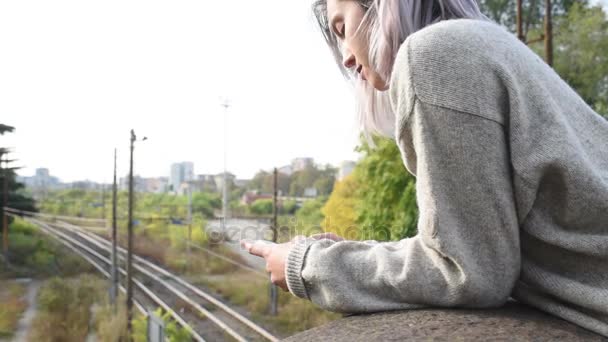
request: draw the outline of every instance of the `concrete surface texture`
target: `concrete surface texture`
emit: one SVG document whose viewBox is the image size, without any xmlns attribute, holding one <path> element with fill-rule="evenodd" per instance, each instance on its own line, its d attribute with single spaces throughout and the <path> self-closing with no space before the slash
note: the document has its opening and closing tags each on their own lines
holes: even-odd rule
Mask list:
<svg viewBox="0 0 608 342">
<path fill-rule="evenodd" d="M 496 309 L 475 310 L 455 309 L 426 309 L 388 312 L 363 315 L 351 315 L 319 327 L 308 330 L 289 337 L 284 341 L 434 341 L 580 341 L 608 341 L 608 339 L 560 319 L 515 302 L 508 302 L 504 307 Z"/>
</svg>

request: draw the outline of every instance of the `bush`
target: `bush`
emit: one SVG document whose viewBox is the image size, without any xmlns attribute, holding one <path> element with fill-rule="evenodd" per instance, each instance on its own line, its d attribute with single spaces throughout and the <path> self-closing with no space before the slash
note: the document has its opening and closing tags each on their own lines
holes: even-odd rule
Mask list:
<svg viewBox="0 0 608 342">
<path fill-rule="evenodd" d="M 27 303 L 24 297 L 25 289 L 22 285 L 14 282 L 0 282 L 0 303 L 3 303 L 0 306 L 0 339 L 4 338 L 8 338 L 12 336 L 23 313 L 26 308 Z"/>
<path fill-rule="evenodd" d="M 160 308 L 158 308 L 153 312 L 165 322 L 165 336 L 168 341 L 173 342 L 187 342 L 192 341 L 192 336 L 188 331 L 180 327 L 173 319 L 170 313 L 164 311 Z M 147 342 L 147 318 L 140 315 L 133 320 L 133 340 L 136 342 Z"/>
<path fill-rule="evenodd" d="M 56 277 L 46 282 L 41 288 L 37 298 L 39 309 L 33 322 L 29 340 L 40 341 L 84 341 L 89 331 L 89 323 L 91 319 L 91 308 L 93 304 L 100 301 L 103 295 L 105 282 L 99 278 L 88 275 L 82 275 L 76 278 L 64 279 Z"/>
</svg>

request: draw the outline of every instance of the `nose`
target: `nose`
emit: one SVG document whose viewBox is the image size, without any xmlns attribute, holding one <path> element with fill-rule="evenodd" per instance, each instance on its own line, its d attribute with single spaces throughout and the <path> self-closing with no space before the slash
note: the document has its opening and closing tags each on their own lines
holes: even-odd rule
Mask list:
<svg viewBox="0 0 608 342">
<path fill-rule="evenodd" d="M 353 67 L 357 64 L 357 59 L 356 59 L 354 54 L 350 52 L 350 50 L 345 44 L 342 48 L 342 66 L 343 64 L 346 69 L 349 69 Z"/>
<path fill-rule="evenodd" d="M 356 64 L 356 60 L 355 56 L 351 53 L 347 51 L 346 51 L 345 55 L 344 53 L 343 64 L 346 69 L 349 69 L 355 66 Z"/>
</svg>

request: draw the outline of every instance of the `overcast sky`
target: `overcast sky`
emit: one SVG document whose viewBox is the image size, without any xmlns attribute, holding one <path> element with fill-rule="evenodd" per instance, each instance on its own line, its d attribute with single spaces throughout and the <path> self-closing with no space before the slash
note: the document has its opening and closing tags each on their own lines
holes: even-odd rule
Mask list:
<svg viewBox="0 0 608 342">
<path fill-rule="evenodd" d="M 358 143 L 352 93 L 336 68 L 312 18 L 309 0 L 138 1 L 137 0 L 0 1 L 0 123 L 16 126 L 16 132 L 0 137 L 0 146 L 14 147 L 21 175 L 32 175 L 35 168 L 45 167 L 64 181 L 88 179 L 109 182 L 112 176 L 113 147 L 119 148 L 119 171 L 122 176 L 127 173 L 129 130 L 134 127 L 136 134 L 150 138 L 136 146 L 136 173 L 145 176 L 167 176 L 172 162 L 194 161 L 196 174 L 222 172 L 224 163 L 224 113 L 220 103 L 222 97 L 229 97 L 232 104 L 228 116 L 227 168 L 241 178 L 250 178 L 259 170 L 287 164 L 295 157 L 314 157 L 317 162 L 337 165 L 343 160 L 355 160 L 359 155 L 353 150 Z"/>
<path fill-rule="evenodd" d="M 35 168 L 45 167 L 64 181 L 87 179 L 110 182 L 112 175 L 113 147 L 119 148 L 119 173 L 126 174 L 128 165 L 129 129 L 134 128 L 138 136 L 147 136 L 148 140 L 136 145 L 136 173 L 146 176 L 168 176 L 171 162 L 194 161 L 196 173 L 217 173 L 223 171 L 224 143 L 224 112 L 220 104 L 221 97 L 229 97 L 232 104 L 228 114 L 227 168 L 241 178 L 251 178 L 257 171 L 287 164 L 295 157 L 314 157 L 317 162 L 337 164 L 344 160 L 355 160 L 358 155 L 354 150 L 358 140 L 351 90 L 337 70 L 312 18 L 309 1 L 264 0 L 200 1 L 4 1 L 0 2 L 0 123 L 16 126 L 16 132 L 0 137 L 0 146 L 13 146 L 23 175 L 32 175 Z"/>
</svg>

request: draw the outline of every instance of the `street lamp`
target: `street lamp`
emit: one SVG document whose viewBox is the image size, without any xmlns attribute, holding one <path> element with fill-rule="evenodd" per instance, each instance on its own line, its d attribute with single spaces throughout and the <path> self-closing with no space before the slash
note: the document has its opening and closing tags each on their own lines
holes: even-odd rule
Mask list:
<svg viewBox="0 0 608 342">
<path fill-rule="evenodd" d="M 128 243 L 127 266 L 127 327 L 129 336 L 132 336 L 132 309 L 133 305 L 132 266 L 133 233 L 133 216 L 132 218 L 133 210 L 134 195 L 133 172 L 133 160 L 134 144 L 137 139 L 133 129 L 130 132 L 130 158 L 129 181 L 128 210 Z M 148 140 L 145 136 L 141 141 Z"/>
<path fill-rule="evenodd" d="M 228 141 L 227 134 L 227 124 L 228 110 L 230 106 L 230 103 L 228 99 L 224 99 L 221 104 L 222 107 L 224 107 L 224 165 L 223 186 L 222 221 L 222 232 L 226 232 L 226 227 L 228 200 L 228 187 L 227 166 L 226 168 L 227 160 L 227 145 Z"/>
</svg>

